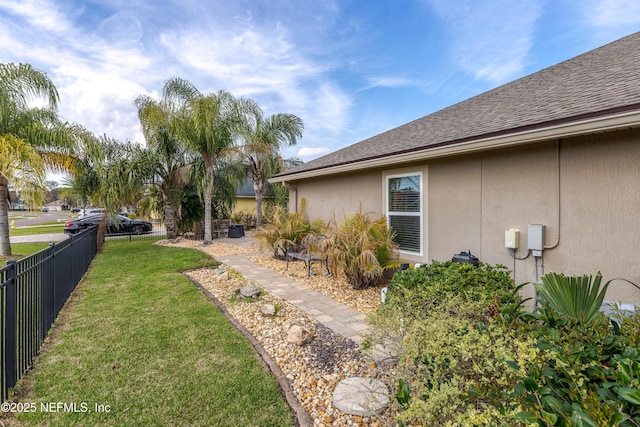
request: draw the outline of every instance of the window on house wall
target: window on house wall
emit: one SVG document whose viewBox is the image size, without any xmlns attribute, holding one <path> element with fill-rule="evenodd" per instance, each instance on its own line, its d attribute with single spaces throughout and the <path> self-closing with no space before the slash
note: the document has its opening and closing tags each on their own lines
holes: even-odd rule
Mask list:
<svg viewBox="0 0 640 427">
<path fill-rule="evenodd" d="M 391 175 L 387 177 L 387 217 L 390 225 L 396 233 L 395 241 L 398 243 L 400 251 L 422 254 L 422 173 L 413 174 Z"/>
</svg>

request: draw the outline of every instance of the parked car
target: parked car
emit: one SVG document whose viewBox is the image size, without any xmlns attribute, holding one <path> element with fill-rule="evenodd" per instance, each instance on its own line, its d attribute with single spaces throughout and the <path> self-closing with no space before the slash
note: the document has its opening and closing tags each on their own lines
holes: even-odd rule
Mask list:
<svg viewBox="0 0 640 427">
<path fill-rule="evenodd" d="M 80 211 L 78 215 L 78 218 L 82 218 L 94 215 L 101 214 L 103 215 L 107 213 L 105 208 L 85 208 Z"/>
<path fill-rule="evenodd" d="M 141 220 L 133 219 L 120 215 L 113 217 L 107 216 L 106 235 L 127 234 L 133 234 L 138 235 L 151 232 L 153 228 L 151 223 Z M 69 234 L 75 234 L 87 228 L 92 225 L 98 225 L 105 216 L 102 214 L 94 214 L 89 216 L 66 222 L 65 226 L 64 233 Z"/>
<path fill-rule="evenodd" d="M 41 210 L 43 212 L 49 212 L 49 208 L 47 207 L 42 207 Z"/>
<path fill-rule="evenodd" d="M 70 209 L 70 212 L 74 213 L 78 213 L 82 211 L 81 210 L 79 207 L 74 207 Z"/>
</svg>

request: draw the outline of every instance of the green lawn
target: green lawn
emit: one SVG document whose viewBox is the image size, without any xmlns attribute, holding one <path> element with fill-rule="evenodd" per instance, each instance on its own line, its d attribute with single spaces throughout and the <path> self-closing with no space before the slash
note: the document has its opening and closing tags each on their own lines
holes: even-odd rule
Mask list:
<svg viewBox="0 0 640 427">
<path fill-rule="evenodd" d="M 15 259 L 19 259 L 37 252 L 49 246 L 49 243 L 43 242 L 39 242 L 35 243 L 17 243 L 11 245 L 12 251 L 12 256 L 0 256 L 0 266 L 6 265 L 6 261 L 11 258 Z"/>
<path fill-rule="evenodd" d="M 35 227 L 31 227 L 10 229 L 9 233 L 10 237 L 30 235 L 43 234 L 64 233 L 65 223 L 55 223 L 55 225 L 48 225 Z"/>
<path fill-rule="evenodd" d="M 38 425 L 101 425 L 124 426 L 136 425 L 231 426 L 287 426 L 295 424 L 289 408 L 276 382 L 258 360 L 249 342 L 229 324 L 218 308 L 181 274 L 181 270 L 214 264 L 213 260 L 200 251 L 155 246 L 151 240 L 138 241 L 112 241 L 105 244 L 104 253 L 97 256 L 84 280 L 61 315 L 35 367 L 16 390 L 15 402 L 35 402 L 38 411 L 16 417 L 19 422 Z M 40 404 L 47 402 L 75 403 L 80 412 L 44 413 Z M 96 405 L 101 405 L 109 412 L 95 412 Z M 0 418 L 6 424 L 13 421 Z"/>
</svg>

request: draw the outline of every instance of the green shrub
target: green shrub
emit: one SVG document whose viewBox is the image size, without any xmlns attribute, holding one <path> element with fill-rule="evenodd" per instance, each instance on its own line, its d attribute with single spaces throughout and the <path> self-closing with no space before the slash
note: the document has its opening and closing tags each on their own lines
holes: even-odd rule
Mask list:
<svg viewBox="0 0 640 427">
<path fill-rule="evenodd" d="M 334 274 L 339 270 L 344 271 L 347 279 L 354 289 L 362 289 L 377 285 L 383 276 L 384 269 L 397 266 L 397 245 L 393 240 L 394 235 L 391 229 L 387 224 L 385 216 L 374 221 L 371 213 L 359 212 L 353 215 L 346 217 L 344 223 L 338 226 L 334 220 L 329 231 L 329 235 L 324 244 L 329 260 L 330 268 Z"/>
<path fill-rule="evenodd" d="M 514 360 L 522 366 L 526 366 L 537 357 L 539 350 L 534 347 L 534 339 L 528 342 L 514 331 L 503 328 L 499 318 L 488 317 L 486 304 L 475 301 L 466 301 L 459 295 L 452 294 L 449 298 L 421 313 L 407 313 L 400 304 L 384 304 L 375 317 L 373 339 L 377 344 L 382 342 L 398 356 L 399 386 L 396 396 L 398 402 L 402 401 L 400 421 L 409 425 L 501 425 L 508 426 L 513 425 L 514 416 L 519 411 L 517 398 L 508 396 L 523 372 L 518 372 L 509 368 L 508 363 Z M 409 298 L 419 296 L 416 289 L 409 289 L 404 295 Z"/>
<path fill-rule="evenodd" d="M 522 410 L 517 416 L 521 421 L 536 422 L 541 425 L 567 426 L 574 425 L 597 426 L 637 426 L 640 419 L 640 357 L 637 347 L 630 345 L 629 336 L 614 333 L 606 316 L 593 321 L 587 326 L 557 318 L 551 323 L 537 324 L 531 335 L 537 337 L 536 347 L 541 350 L 537 359 L 527 367 L 526 374 L 521 376 L 510 396 L 522 401 Z"/>
<path fill-rule="evenodd" d="M 624 316 L 620 315 L 616 316 L 619 321 L 619 334 L 626 337 L 630 346 L 636 347 L 636 348 L 640 346 L 640 309 L 636 309 L 635 314 L 628 316 Z"/>
<path fill-rule="evenodd" d="M 514 425 L 514 415 L 519 411 L 516 398 L 508 395 L 524 371 L 514 371 L 507 365 L 515 360 L 523 366 L 536 359 L 539 351 L 532 345 L 536 340 L 518 336 L 517 331 L 504 328 L 499 310 L 500 304 L 513 294 L 514 287 L 506 267 L 481 264 L 478 268 L 466 263 L 435 262 L 417 269 L 397 272 L 392 279 L 392 291 L 387 294 L 387 300 L 370 319 L 373 329 L 367 340 L 372 344 L 384 347 L 398 358 L 399 378 L 396 400 L 402 410 L 399 421 L 412 425 Z"/>
<path fill-rule="evenodd" d="M 594 279 L 589 276 L 567 277 L 553 273 L 543 276 L 543 284 L 536 286 L 542 297 L 540 312 L 533 319 L 520 325 L 520 331 L 536 338 L 536 347 L 540 349 L 539 357 L 527 368 L 526 374 L 521 376 L 510 396 L 521 400 L 522 411 L 517 414 L 518 420 L 542 425 L 565 426 L 577 425 L 592 426 L 640 426 L 640 355 L 638 351 L 638 343 L 640 335 L 640 314 L 627 317 L 618 316 L 619 324 L 611 321 L 599 310 L 605 292 L 611 280 L 602 286 L 600 273 Z"/>
<path fill-rule="evenodd" d="M 466 426 L 501 425 L 578 426 L 640 426 L 640 312 L 628 317 L 619 316 L 615 323 L 591 307 L 599 306 L 603 293 L 599 276 L 563 280 L 559 274 L 542 281 L 551 287 L 542 293 L 541 309 L 537 313 L 513 316 L 513 307 L 519 307 L 519 298 L 510 301 L 511 285 L 506 268 L 483 265 L 476 269 L 469 265 L 435 262 L 419 269 L 396 273 L 392 281 L 393 287 L 386 301 L 370 319 L 374 328 L 368 339 L 370 345 L 382 345 L 398 356 L 399 378 L 396 399 L 401 410 L 399 422 L 414 425 L 459 425 Z M 505 307 L 510 307 L 511 315 L 505 316 Z"/>
<path fill-rule="evenodd" d="M 501 305 L 511 300 L 514 292 L 514 287 L 507 268 L 501 265 L 493 266 L 482 262 L 477 268 L 468 263 L 457 263 L 450 261 L 442 262 L 434 261 L 430 264 L 424 265 L 419 268 L 397 272 L 391 280 L 392 290 L 388 295 L 389 299 L 400 298 L 403 304 L 409 303 L 418 310 L 424 310 L 439 304 L 453 295 L 458 295 L 465 301 L 476 301 L 483 302 L 492 315 L 497 315 Z M 409 289 L 414 289 L 418 292 L 412 296 L 411 301 L 403 293 Z"/>
</svg>

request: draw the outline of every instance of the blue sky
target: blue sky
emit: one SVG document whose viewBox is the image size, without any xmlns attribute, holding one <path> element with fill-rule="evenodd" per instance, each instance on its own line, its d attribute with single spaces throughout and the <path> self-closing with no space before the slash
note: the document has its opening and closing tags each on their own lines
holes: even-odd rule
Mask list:
<svg viewBox="0 0 640 427">
<path fill-rule="evenodd" d="M 283 151 L 287 157 L 296 156 L 306 161 L 377 134 L 640 30 L 640 0 L 363 0 L 175 0 L 105 0 L 83 1 L 61 0 L 0 0 L 0 62 L 24 62 L 46 71 L 57 86 L 61 99 L 59 111 L 64 120 L 80 123 L 99 136 L 143 142 L 134 104 L 135 97 L 144 94 L 159 98 L 164 81 L 173 77 L 187 79 L 204 93 L 225 89 L 237 96 L 248 96 L 260 104 L 266 115 L 282 112 L 297 114 L 305 123 L 304 135 L 297 145 Z"/>
</svg>

